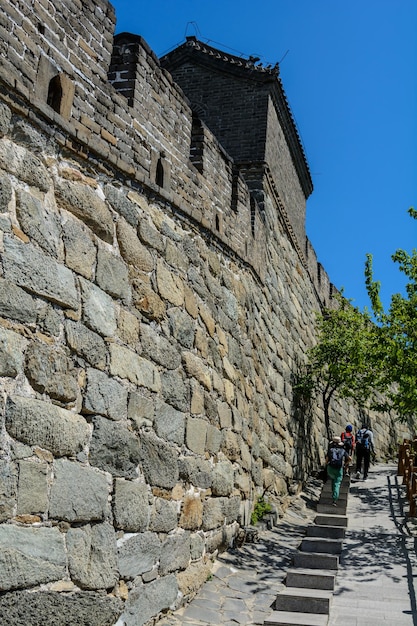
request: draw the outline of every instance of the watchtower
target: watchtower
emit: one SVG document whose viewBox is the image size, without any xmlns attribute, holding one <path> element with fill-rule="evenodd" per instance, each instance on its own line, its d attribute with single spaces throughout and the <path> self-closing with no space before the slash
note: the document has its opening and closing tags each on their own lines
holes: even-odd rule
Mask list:
<svg viewBox="0 0 417 626">
<path fill-rule="evenodd" d="M 167 69 L 188 98 L 193 111 L 210 129 L 233 159 L 236 166 L 247 182 L 253 197 L 264 212 L 266 222 L 276 219 L 276 212 L 284 222 L 293 243 L 301 254 L 305 244 L 305 216 L 306 200 L 312 192 L 313 187 L 308 165 L 299 135 L 279 75 L 279 65 L 264 67 L 256 57 L 242 58 L 211 47 L 192 36 L 160 60 L 161 66 Z"/>
</svg>

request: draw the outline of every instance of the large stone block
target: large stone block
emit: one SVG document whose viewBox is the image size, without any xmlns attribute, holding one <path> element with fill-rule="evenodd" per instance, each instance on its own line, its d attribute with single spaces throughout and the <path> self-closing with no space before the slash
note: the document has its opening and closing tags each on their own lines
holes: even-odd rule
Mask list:
<svg viewBox="0 0 417 626">
<path fill-rule="evenodd" d="M 0 103 L 0 137 L 6 134 L 9 132 L 12 115 L 10 108 L 4 103 Z"/>
<path fill-rule="evenodd" d="M 7 212 L 9 204 L 12 198 L 12 186 L 9 178 L 5 176 L 0 176 L 0 213 Z M 1 116 L 1 104 L 0 106 L 0 118 Z"/>
<path fill-rule="evenodd" d="M 81 323 L 74 322 L 70 320 L 66 320 L 65 327 L 66 335 L 69 346 L 89 363 L 94 367 L 101 369 L 106 368 L 107 356 L 107 345 L 101 336 Z"/>
<path fill-rule="evenodd" d="M 112 337 L 116 332 L 117 328 L 115 308 L 112 298 L 97 286 L 81 278 L 80 282 L 82 293 L 83 318 L 87 326 L 92 330 L 104 336 Z"/>
<path fill-rule="evenodd" d="M 150 513 L 148 488 L 146 484 L 135 481 L 129 481 L 122 479 L 115 479 L 114 512 L 115 523 L 116 527 L 128 532 L 141 532 L 146 530 L 148 526 Z"/>
<path fill-rule="evenodd" d="M 63 536 L 57 528 L 46 528 L 20 527 L 4 523 L 0 528 L 0 591 L 30 587 L 62 579 L 66 574 L 66 557 Z"/>
<path fill-rule="evenodd" d="M 125 626 L 142 626 L 161 611 L 169 608 L 176 601 L 178 592 L 178 585 L 174 573 L 147 584 L 140 584 L 131 591 L 123 613 L 120 618 Z"/>
<path fill-rule="evenodd" d="M 137 469 L 140 459 L 140 442 L 136 433 L 130 431 L 124 423 L 117 422 L 113 422 L 103 417 L 95 416 L 93 419 L 94 428 L 90 445 L 90 450 L 89 459 L 91 464 L 117 477 L 136 477 L 137 473 Z"/>
<path fill-rule="evenodd" d="M 161 533 L 168 533 L 178 526 L 178 502 L 166 500 L 163 498 L 155 498 L 154 504 L 151 511 L 149 527 L 151 531 Z"/>
<path fill-rule="evenodd" d="M 62 236 L 64 245 L 66 265 L 71 269 L 87 279 L 91 279 L 93 275 L 93 269 L 95 265 L 97 252 L 96 247 L 90 232 L 84 225 L 73 218 L 71 218 L 63 224 L 62 228 L 63 234 Z"/>
<path fill-rule="evenodd" d="M 191 349 L 194 345 L 194 341 L 196 330 L 196 325 L 195 321 L 186 311 L 181 308 L 177 308 L 171 307 L 168 312 L 168 316 L 170 324 L 170 328 L 173 336 L 184 348 Z"/>
<path fill-rule="evenodd" d="M 0 522 L 4 522 L 13 517 L 17 494 L 17 469 L 16 464 L 5 460 L 0 460 Z"/>
<path fill-rule="evenodd" d="M 36 187 L 42 191 L 46 192 L 49 188 L 51 184 L 51 178 L 47 169 L 42 163 L 40 159 L 25 148 L 17 145 L 6 139 L 4 139 L 0 145 L 0 167 L 6 171 L 11 173 L 21 180 L 27 183 L 31 186 Z"/>
<path fill-rule="evenodd" d="M 232 464 L 228 461 L 223 461 L 218 463 L 214 467 L 212 477 L 212 494 L 218 496 L 227 496 L 232 493 L 234 486 L 234 469 Z"/>
<path fill-rule="evenodd" d="M 180 527 L 189 530 L 196 530 L 202 527 L 203 509 L 203 504 L 200 498 L 197 494 L 187 494 L 184 499 L 179 523 Z"/>
<path fill-rule="evenodd" d="M 64 351 L 56 346 L 47 345 L 38 341 L 36 342 L 31 342 L 27 350 L 25 372 L 34 389 L 39 392 L 48 394 L 52 398 L 63 402 L 73 402 L 77 397 L 79 389 L 77 381 L 77 372 L 74 368 L 72 362 L 67 356 Z"/>
<path fill-rule="evenodd" d="M 187 421 L 186 430 L 186 444 L 189 449 L 193 452 L 200 455 L 204 454 L 206 448 L 207 424 L 205 420 L 198 418 L 188 417 Z"/>
<path fill-rule="evenodd" d="M 27 340 L 20 335 L 12 331 L 0 327 L 0 377 L 16 377 L 18 374 L 23 372 L 23 366 L 24 352 L 27 345 Z"/>
<path fill-rule="evenodd" d="M 145 532 L 122 541 L 118 550 L 120 575 L 123 579 L 132 580 L 140 575 L 150 571 L 156 566 L 159 561 L 161 553 L 161 543 L 157 535 L 152 532 Z"/>
<path fill-rule="evenodd" d="M 210 488 L 212 483 L 212 466 L 209 461 L 199 458 L 189 456 L 178 459 L 179 470 L 181 478 L 192 485 L 199 488 L 206 489 Z"/>
<path fill-rule="evenodd" d="M 127 198 L 123 192 L 109 184 L 104 187 L 104 191 L 107 199 L 114 209 L 134 227 L 138 226 L 139 216 L 139 209 L 138 205 Z M 117 222 L 117 226 L 124 221 L 120 220 Z"/>
<path fill-rule="evenodd" d="M 48 508 L 48 467 L 46 463 L 21 460 L 19 464 L 18 501 L 17 514 L 34 514 L 45 513 Z"/>
<path fill-rule="evenodd" d="M 86 522 L 105 519 L 110 512 L 108 503 L 109 489 L 106 476 L 90 467 L 82 466 L 77 463 L 64 460 L 57 460 L 54 464 L 54 480 L 51 487 L 49 516 L 54 519 L 65 520 L 69 522 Z"/>
<path fill-rule="evenodd" d="M 134 352 L 124 347 L 117 344 L 111 344 L 110 349 L 111 362 L 110 363 L 110 371 L 112 375 L 129 380 L 138 386 L 142 386 L 156 392 L 160 391 L 161 387 L 161 381 L 159 372 L 156 366 Z"/>
<path fill-rule="evenodd" d="M 16 591 L 6 593 L 0 597 L 0 615 L 7 616 L 7 624 L 17 626 L 36 626 L 48 623 L 54 626 L 113 626 L 121 612 L 123 605 L 121 599 L 92 592 L 63 593 L 43 591 L 37 592 Z"/>
<path fill-rule="evenodd" d="M 111 525 L 107 523 L 93 525 L 88 525 L 78 528 L 70 528 L 66 537 L 68 553 L 68 565 L 71 578 L 80 588 L 89 590 L 113 588 L 118 579 L 118 568 L 117 551 L 115 531 Z"/>
<path fill-rule="evenodd" d="M 151 272 L 154 267 L 154 260 L 151 253 L 141 242 L 137 236 L 135 230 L 124 221 L 120 220 L 116 223 L 117 235 L 120 251 L 124 260 L 136 269 L 146 273 Z"/>
<path fill-rule="evenodd" d="M 142 324 L 141 329 L 141 342 L 143 353 L 144 355 L 168 369 L 173 370 L 177 369 L 181 363 L 181 357 L 178 351 L 167 338 L 162 335 L 149 325 Z"/>
<path fill-rule="evenodd" d="M 51 451 L 56 456 L 73 456 L 83 449 L 89 439 L 90 429 L 84 418 L 79 415 L 41 400 L 19 396 L 9 396 L 6 403 L 5 418 L 6 428 L 9 435 L 29 445 L 36 445 Z"/>
<path fill-rule="evenodd" d="M 185 417 L 183 413 L 175 409 L 171 406 L 161 401 L 157 400 L 155 406 L 155 418 L 154 422 L 156 434 L 162 439 L 174 442 L 181 446 L 184 442 L 185 426 Z"/>
<path fill-rule="evenodd" d="M 145 478 L 149 484 L 168 489 L 172 489 L 178 481 L 179 475 L 177 456 L 176 450 L 168 444 L 162 441 L 150 433 L 143 433 L 141 437 L 141 463 Z"/>
<path fill-rule="evenodd" d="M 36 242 L 44 251 L 54 257 L 58 257 L 60 250 L 60 227 L 57 215 L 46 208 L 46 205 L 33 195 L 22 190 L 17 192 L 16 214 L 20 225 L 23 231 L 31 240 Z"/>
<path fill-rule="evenodd" d="M 83 184 L 65 180 L 61 180 L 56 183 L 55 191 L 58 204 L 70 212 L 83 221 L 99 237 L 108 243 L 113 243 L 114 226 L 111 212 L 105 203 L 93 189 Z"/>
<path fill-rule="evenodd" d="M 13 282 L 0 278 L 0 315 L 4 317 L 29 324 L 35 322 L 37 317 L 36 302 L 32 296 L 22 289 L 14 284 Z"/>
<path fill-rule="evenodd" d="M 159 568 L 160 575 L 164 576 L 169 573 L 184 569 L 188 566 L 191 557 L 190 550 L 190 534 L 186 530 L 184 533 L 168 536 L 161 546 L 161 552 Z"/>
<path fill-rule="evenodd" d="M 110 252 L 100 247 L 98 251 L 96 273 L 96 279 L 97 283 L 101 289 L 115 298 L 119 298 L 128 303 L 130 302 L 131 296 L 131 290 L 129 282 L 128 269 L 124 261 Z"/>
<path fill-rule="evenodd" d="M 166 402 L 173 406 L 181 411 L 187 411 L 190 407 L 190 394 L 189 383 L 184 377 L 182 371 L 175 371 L 169 370 L 162 373 L 161 376 L 162 396 Z"/>
<path fill-rule="evenodd" d="M 73 274 L 70 270 L 46 255 L 29 243 L 24 243 L 7 235 L 4 239 L 4 255 L 3 259 L 4 269 L 4 277 L 29 291 L 56 303 L 65 308 L 77 309 L 79 302 Z"/>
<path fill-rule="evenodd" d="M 87 386 L 83 402 L 84 412 L 100 414 L 116 421 L 127 418 L 127 402 L 128 390 L 115 380 L 107 376 L 105 373 L 95 369 L 89 368 L 87 371 Z"/>
</svg>

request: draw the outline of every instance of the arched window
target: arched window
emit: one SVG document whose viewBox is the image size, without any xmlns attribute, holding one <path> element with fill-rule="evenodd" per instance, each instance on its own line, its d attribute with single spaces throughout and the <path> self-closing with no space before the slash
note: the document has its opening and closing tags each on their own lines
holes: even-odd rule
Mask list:
<svg viewBox="0 0 417 626">
<path fill-rule="evenodd" d="M 63 96 L 63 92 L 60 75 L 56 75 L 50 80 L 48 90 L 47 103 L 52 109 L 58 113 L 62 112 L 61 111 L 61 105 Z"/>
<path fill-rule="evenodd" d="M 155 180 L 156 184 L 160 187 L 164 187 L 164 170 L 161 157 L 159 157 L 156 167 L 156 173 Z"/>
</svg>

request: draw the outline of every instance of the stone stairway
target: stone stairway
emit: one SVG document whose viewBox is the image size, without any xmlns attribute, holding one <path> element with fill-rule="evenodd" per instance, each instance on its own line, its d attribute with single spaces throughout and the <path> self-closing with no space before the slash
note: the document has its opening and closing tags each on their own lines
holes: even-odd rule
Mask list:
<svg viewBox="0 0 417 626">
<path fill-rule="evenodd" d="M 346 510 L 350 483 L 350 479 L 346 476 L 342 483 L 339 500 L 336 508 L 332 503 L 331 492 L 331 481 L 325 482 L 317 506 L 317 514 L 313 524 L 307 527 L 306 535 L 302 540 L 300 546 L 293 559 L 293 567 L 288 570 L 285 581 L 286 587 L 278 594 L 274 603 L 273 612 L 265 622 L 263 626 L 327 626 L 339 562 L 339 556 L 341 552 L 347 524 Z"/>
</svg>

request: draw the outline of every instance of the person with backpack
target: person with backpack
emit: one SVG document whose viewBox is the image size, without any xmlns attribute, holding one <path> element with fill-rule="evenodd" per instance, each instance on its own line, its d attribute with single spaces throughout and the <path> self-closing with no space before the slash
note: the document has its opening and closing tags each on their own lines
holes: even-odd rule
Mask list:
<svg viewBox="0 0 417 626">
<path fill-rule="evenodd" d="M 341 440 L 343 443 L 345 449 L 351 459 L 353 458 L 356 443 L 355 441 L 355 437 L 353 433 L 353 428 L 351 424 L 347 424 L 345 430 L 341 435 Z M 348 475 L 350 474 L 349 465 L 345 469 L 345 474 Z"/>
<path fill-rule="evenodd" d="M 374 453 L 374 442 L 373 433 L 366 424 L 363 424 L 356 434 L 356 471 L 355 478 L 360 479 L 361 474 L 362 462 L 363 460 L 363 479 L 367 481 L 371 457 L 371 454 Z"/>
<path fill-rule="evenodd" d="M 337 502 L 339 497 L 340 488 L 344 473 L 344 469 L 349 463 L 351 459 L 344 447 L 341 437 L 335 436 L 329 445 L 326 456 L 327 472 L 328 475 L 331 480 L 332 488 L 332 492 L 333 506 L 337 506 Z"/>
</svg>

